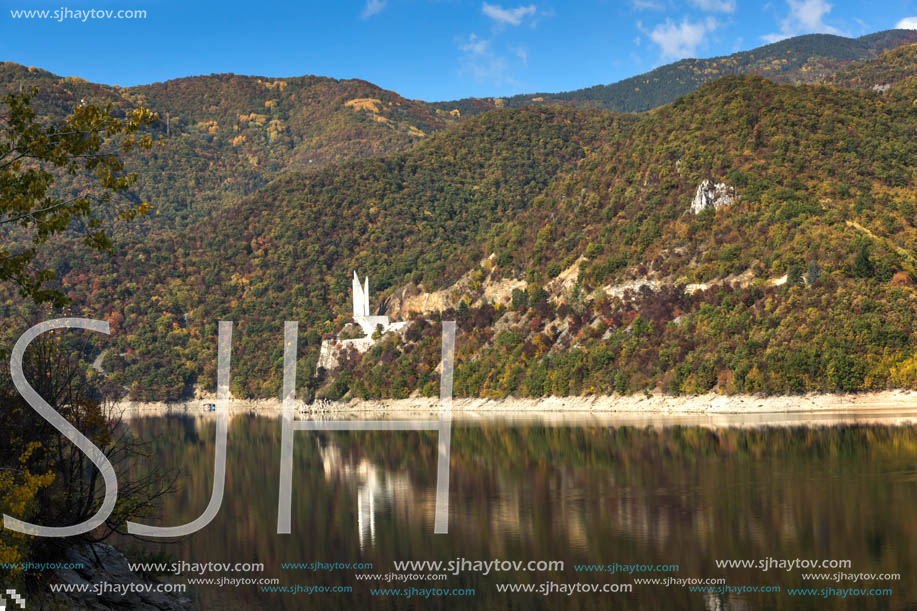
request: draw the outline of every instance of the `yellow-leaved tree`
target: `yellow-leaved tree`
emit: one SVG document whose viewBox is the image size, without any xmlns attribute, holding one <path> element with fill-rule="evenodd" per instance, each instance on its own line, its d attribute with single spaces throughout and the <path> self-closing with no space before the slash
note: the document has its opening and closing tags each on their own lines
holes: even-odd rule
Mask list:
<svg viewBox="0 0 917 611">
<path fill-rule="evenodd" d="M 3 513 L 18 516 L 29 516 L 34 510 L 34 500 L 39 491 L 52 483 L 55 475 L 50 471 L 43 474 L 32 474 L 27 467 L 31 454 L 41 446 L 38 442 L 31 442 L 19 458 L 18 468 L 8 467 L 0 467 L 0 509 Z M 0 532 L 0 574 L 5 572 L 14 577 L 22 570 L 13 566 L 23 561 L 26 556 L 28 543 L 26 535 L 3 528 Z"/>
</svg>

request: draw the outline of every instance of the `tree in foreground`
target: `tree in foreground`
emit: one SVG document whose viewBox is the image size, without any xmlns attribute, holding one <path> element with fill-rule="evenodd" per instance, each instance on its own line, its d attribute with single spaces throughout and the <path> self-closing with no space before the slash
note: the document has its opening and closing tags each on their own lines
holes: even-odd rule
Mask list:
<svg viewBox="0 0 917 611">
<path fill-rule="evenodd" d="M 41 265 L 44 253 L 55 246 L 54 238 L 70 232 L 89 246 L 100 251 L 113 248 L 104 221 L 119 218 L 128 221 L 146 213 L 147 203 L 128 203 L 123 196 L 137 178 L 125 171 L 121 154 L 153 144 L 151 136 L 143 131 L 156 120 L 149 110 L 139 107 L 119 118 L 111 109 L 81 102 L 66 119 L 53 123 L 41 122 L 30 104 L 34 90 L 29 93 L 10 93 L 0 103 L 0 283 L 18 292 L 29 315 L 68 303 L 62 291 L 48 286 L 55 274 Z M 43 334 L 28 347 L 23 362 L 26 378 L 42 398 L 102 450 L 113 465 L 119 478 L 118 504 L 104 525 L 80 538 L 85 541 L 97 541 L 124 530 L 125 521 L 150 515 L 159 497 L 171 489 L 172 482 L 147 461 L 148 449 L 134 438 L 110 407 L 119 390 L 108 387 L 79 361 L 71 330 Z M 32 409 L 14 388 L 8 371 L 0 372 L 0 510 L 21 519 L 53 527 L 78 523 L 95 514 L 105 493 L 97 472 L 86 456 Z M 0 563 L 14 563 L 39 560 L 59 552 L 60 540 L 34 539 L 0 528 Z M 56 187 L 55 180 L 65 174 L 76 177 L 82 187 L 68 194 Z M 22 570 L 4 569 L 19 580 Z M 41 576 L 25 575 L 26 583 Z"/>
<path fill-rule="evenodd" d="M 66 299 L 60 291 L 46 287 L 55 275 L 36 261 L 39 250 L 54 237 L 70 229 L 78 231 L 87 245 L 98 250 L 110 250 L 112 245 L 103 225 L 103 220 L 115 216 L 129 220 L 146 213 L 148 206 L 145 202 L 127 205 L 113 200 L 113 196 L 127 191 L 136 180 L 136 175 L 125 172 L 121 154 L 129 152 L 135 147 L 150 148 L 152 137 L 139 131 L 155 122 L 155 117 L 147 108 L 137 107 L 123 117 L 114 116 L 112 108 L 82 103 L 63 121 L 47 124 L 41 122 L 31 105 L 33 91 L 7 94 L 0 108 L 0 228 L 4 229 L 0 252 L 0 283 L 9 283 L 16 287 L 22 296 L 36 303 L 50 303 L 58 307 L 65 305 Z M 90 185 L 76 194 L 64 194 L 54 188 L 55 178 L 63 173 L 88 178 Z"/>
</svg>

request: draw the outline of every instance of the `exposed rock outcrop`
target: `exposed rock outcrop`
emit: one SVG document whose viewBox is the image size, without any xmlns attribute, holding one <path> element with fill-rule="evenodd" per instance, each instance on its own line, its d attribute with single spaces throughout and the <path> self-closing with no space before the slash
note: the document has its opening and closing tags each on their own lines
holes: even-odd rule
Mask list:
<svg viewBox="0 0 917 611">
<path fill-rule="evenodd" d="M 585 256 L 580 256 L 575 262 L 546 284 L 545 288 L 551 296 L 552 300 L 557 301 L 564 292 L 570 290 L 579 280 L 579 267 L 581 263 L 587 260 Z M 520 288 L 525 288 L 524 282 Z"/>
<path fill-rule="evenodd" d="M 350 349 L 355 350 L 358 354 L 362 354 L 368 351 L 377 342 L 370 336 L 360 338 L 339 340 L 341 339 L 331 339 L 322 341 L 316 367 L 331 371 L 336 369 L 340 366 L 342 358 Z"/>
<path fill-rule="evenodd" d="M 715 209 L 730 205 L 737 199 L 736 193 L 734 188 L 721 182 L 714 184 L 711 180 L 705 179 L 698 186 L 693 200 L 691 204 L 691 213 L 698 214 L 708 208 L 712 207 Z"/>
<path fill-rule="evenodd" d="M 385 313 L 390 316 L 406 318 L 414 313 L 425 315 L 437 312 L 441 312 L 451 307 L 456 307 L 460 291 L 453 287 L 428 293 L 413 284 L 409 285 L 391 295 L 385 305 Z"/>
<path fill-rule="evenodd" d="M 457 308 L 463 299 L 468 299 L 472 306 L 480 305 L 483 299 L 492 304 L 509 304 L 513 289 L 525 289 L 527 284 L 524 280 L 515 278 L 503 278 L 497 279 L 493 273 L 495 254 L 482 260 L 477 268 L 472 268 L 452 285 L 443 289 L 427 293 L 420 287 L 411 283 L 393 292 L 384 303 L 384 314 L 394 318 L 409 319 L 413 313 L 424 316 L 445 311 L 450 308 Z"/>
<path fill-rule="evenodd" d="M 396 290 L 386 298 L 383 304 L 382 311 L 387 315 L 394 318 L 404 318 L 409 310 L 404 306 L 411 299 L 423 293 L 422 288 L 411 282 Z"/>
</svg>

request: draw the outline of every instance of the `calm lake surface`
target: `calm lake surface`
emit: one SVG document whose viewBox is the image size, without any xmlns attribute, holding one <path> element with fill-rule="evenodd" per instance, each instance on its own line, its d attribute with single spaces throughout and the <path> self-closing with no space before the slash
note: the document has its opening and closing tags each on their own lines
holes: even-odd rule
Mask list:
<svg viewBox="0 0 917 611">
<path fill-rule="evenodd" d="M 707 609 L 712 611 L 758 609 L 917 609 L 917 428 L 912 417 L 871 416 L 806 418 L 800 415 L 660 418 L 656 417 L 544 417 L 456 419 L 452 427 L 449 535 L 433 535 L 437 455 L 437 432 L 295 432 L 292 535 L 276 534 L 281 421 L 275 417 L 243 413 L 230 419 L 225 496 L 217 519 L 195 535 L 171 545 L 118 542 L 119 546 L 188 562 L 263 562 L 264 573 L 222 573 L 205 577 L 277 577 L 284 586 L 352 586 L 352 593 L 264 593 L 258 585 L 194 587 L 194 599 L 205 609 Z M 152 462 L 175 470 L 180 491 L 166 499 L 159 526 L 181 525 L 202 514 L 213 487 L 214 417 L 196 415 L 132 416 L 128 426 L 152 444 Z M 455 560 L 564 561 L 564 570 L 449 574 L 445 580 L 391 582 L 357 580 L 355 574 L 392 574 L 394 560 Z M 730 587 L 780 586 L 781 593 L 697 593 L 679 585 L 633 585 L 632 593 L 554 594 L 498 593 L 496 584 L 634 583 L 635 578 L 723 578 Z M 718 569 L 715 560 L 850 560 L 847 569 Z M 474 597 L 409 598 L 371 595 L 370 588 L 475 588 Z M 788 588 L 892 588 L 891 596 L 791 596 Z M 677 571 L 621 573 L 575 571 L 574 565 L 612 565 L 678 565 Z M 835 581 L 802 579 L 806 573 L 898 573 L 900 580 Z M 281 563 L 373 563 L 371 571 L 283 569 Z"/>
</svg>

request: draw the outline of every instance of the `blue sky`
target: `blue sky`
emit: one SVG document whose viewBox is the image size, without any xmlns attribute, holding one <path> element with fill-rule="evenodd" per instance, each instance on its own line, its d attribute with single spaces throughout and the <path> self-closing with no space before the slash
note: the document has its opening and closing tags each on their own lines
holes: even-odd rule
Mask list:
<svg viewBox="0 0 917 611">
<path fill-rule="evenodd" d="M 613 82 L 681 58 L 724 55 L 799 34 L 821 32 L 857 36 L 898 26 L 917 29 L 917 0 L 885 0 L 876 3 L 817 0 L 708 0 L 550 1 L 376 0 L 275 3 L 228 0 L 218 3 L 163 0 L 59 0 L 55 3 L 38 0 L 0 0 L 0 58 L 94 81 L 125 86 L 191 75 L 225 72 L 271 76 L 317 75 L 364 79 L 408 97 L 434 101 L 470 96 L 487 97 L 539 91 L 560 91 Z M 147 11 L 144 19 L 82 18 L 75 11 Z M 12 10 L 70 10 L 67 18 L 13 18 Z"/>
</svg>

